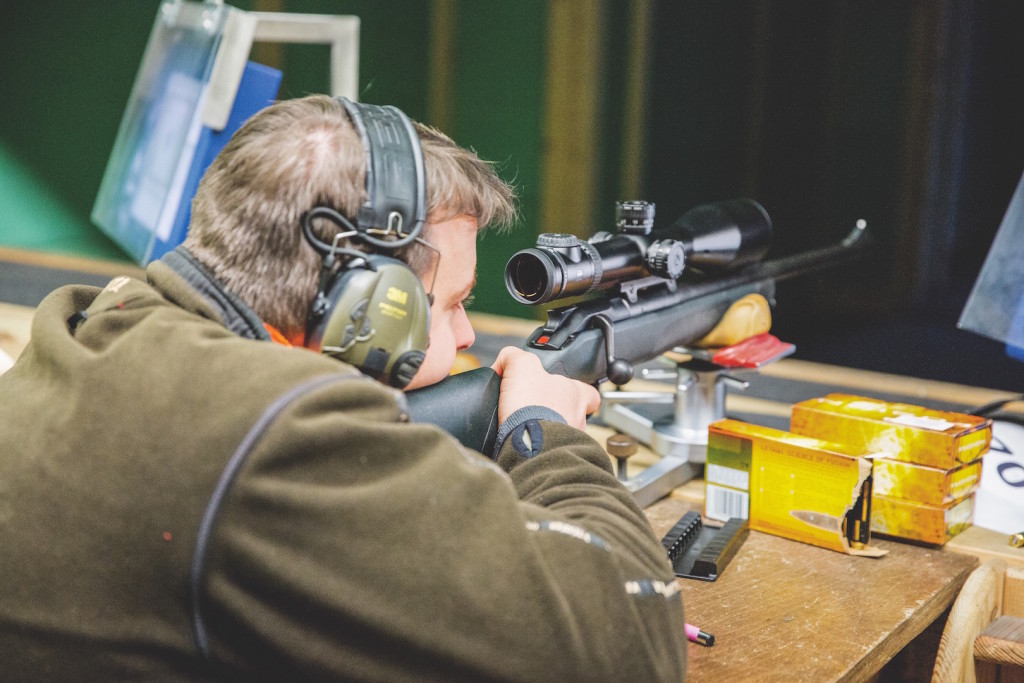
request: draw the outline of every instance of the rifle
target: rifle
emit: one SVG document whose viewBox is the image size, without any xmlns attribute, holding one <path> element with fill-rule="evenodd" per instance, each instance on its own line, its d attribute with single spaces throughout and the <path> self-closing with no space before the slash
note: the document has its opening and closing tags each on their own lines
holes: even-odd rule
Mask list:
<svg viewBox="0 0 1024 683">
<path fill-rule="evenodd" d="M 863 220 L 839 243 L 770 261 L 761 261 L 770 246 L 772 222 L 762 206 L 751 199 L 734 199 L 693 208 L 664 231 L 653 228 L 654 205 L 646 202 L 617 203 L 617 233 L 600 232 L 585 241 L 568 234 L 546 233 L 539 236 L 535 247 L 516 252 L 505 267 L 505 283 L 511 297 L 530 306 L 573 297 L 580 300 L 547 311 L 547 322 L 533 331 L 523 347 L 538 356 L 546 370 L 595 385 L 607 379 L 619 386 L 632 379 L 634 364 L 645 362 L 675 348 L 692 344 L 710 331 L 735 301 L 754 292 L 773 302 L 776 282 L 842 262 L 859 254 L 868 243 Z M 497 429 L 497 407 L 500 378 L 488 367 L 452 376 L 430 387 L 407 392 L 412 420 L 441 426 L 468 447 L 490 455 Z M 597 297 L 579 298 L 598 291 Z"/>
</svg>

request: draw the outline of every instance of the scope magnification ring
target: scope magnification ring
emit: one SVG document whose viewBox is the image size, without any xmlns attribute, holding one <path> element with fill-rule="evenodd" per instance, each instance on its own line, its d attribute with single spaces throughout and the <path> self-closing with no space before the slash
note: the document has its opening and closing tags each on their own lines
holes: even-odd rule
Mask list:
<svg viewBox="0 0 1024 683">
<path fill-rule="evenodd" d="M 585 293 L 589 293 L 595 289 L 601 281 L 603 276 L 603 269 L 601 257 L 595 246 L 588 241 L 584 240 L 580 240 L 579 245 L 587 254 L 591 261 L 593 271 L 591 284 Z"/>
</svg>

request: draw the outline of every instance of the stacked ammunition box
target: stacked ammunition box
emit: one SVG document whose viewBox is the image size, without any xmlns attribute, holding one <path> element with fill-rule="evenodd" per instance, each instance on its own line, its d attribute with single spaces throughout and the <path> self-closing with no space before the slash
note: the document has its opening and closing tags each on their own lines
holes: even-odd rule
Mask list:
<svg viewBox="0 0 1024 683">
<path fill-rule="evenodd" d="M 723 419 L 710 424 L 705 475 L 705 517 L 722 521 L 732 518 L 748 519 L 750 528 L 852 555 L 878 557 L 888 552 L 870 547 L 869 488 L 873 460 L 859 449 L 732 419 Z"/>
<path fill-rule="evenodd" d="M 791 429 L 794 433 L 837 442 L 865 452 L 881 452 L 883 456 L 874 458 L 871 509 L 871 531 L 875 533 L 940 546 L 970 525 L 974 511 L 974 493 L 980 482 L 982 459 L 991 442 L 991 421 L 981 417 L 844 394 L 831 394 L 795 404 L 791 418 Z"/>
</svg>

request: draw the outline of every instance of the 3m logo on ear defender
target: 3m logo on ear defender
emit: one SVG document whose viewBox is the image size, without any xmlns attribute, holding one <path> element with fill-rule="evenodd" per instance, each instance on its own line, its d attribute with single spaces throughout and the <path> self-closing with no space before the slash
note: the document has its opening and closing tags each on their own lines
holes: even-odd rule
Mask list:
<svg viewBox="0 0 1024 683">
<path fill-rule="evenodd" d="M 408 292 L 395 286 L 389 286 L 385 292 L 385 298 L 389 301 L 397 305 L 390 304 L 386 301 L 379 301 L 378 305 L 378 309 L 381 314 L 395 319 L 401 320 L 407 317 L 408 311 L 405 307 L 408 300 Z"/>
<path fill-rule="evenodd" d="M 406 306 L 408 297 L 408 292 L 392 286 L 387 289 L 386 294 L 386 298 L 391 301 Z"/>
</svg>

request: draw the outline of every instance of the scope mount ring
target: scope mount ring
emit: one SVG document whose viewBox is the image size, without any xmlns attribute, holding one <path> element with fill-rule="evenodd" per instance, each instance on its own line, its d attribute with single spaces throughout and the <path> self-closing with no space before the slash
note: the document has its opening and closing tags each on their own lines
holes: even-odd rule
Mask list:
<svg viewBox="0 0 1024 683">
<path fill-rule="evenodd" d="M 678 286 L 678 281 L 674 279 L 654 275 L 633 280 L 619 284 L 620 292 L 630 304 L 636 304 L 639 299 L 639 292 L 648 288 L 664 284 L 670 292 L 674 292 Z"/>
</svg>

